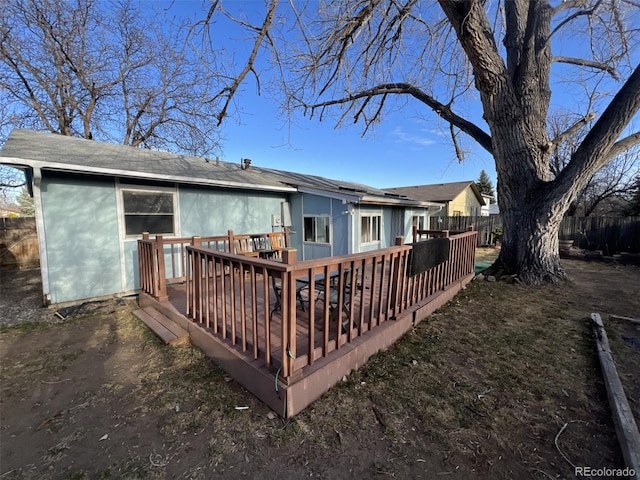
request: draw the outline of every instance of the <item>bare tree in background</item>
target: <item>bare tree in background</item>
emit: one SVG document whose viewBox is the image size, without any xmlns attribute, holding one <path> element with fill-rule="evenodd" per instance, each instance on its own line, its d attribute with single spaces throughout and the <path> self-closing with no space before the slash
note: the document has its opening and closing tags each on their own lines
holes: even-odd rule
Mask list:
<svg viewBox="0 0 640 480">
<path fill-rule="evenodd" d="M 566 215 L 571 216 L 584 216 L 608 214 L 623 214 L 625 204 L 631 195 L 634 185 L 634 178 L 640 170 L 640 148 L 635 146 L 613 158 L 590 178 L 583 190 L 578 194 L 567 210 Z M 585 122 L 567 113 L 558 113 L 551 117 L 549 123 L 551 138 L 557 138 L 558 142 L 554 144 L 550 161 L 550 165 L 552 178 L 557 177 L 567 165 L 582 141 L 588 128 L 589 119 Z"/>
<path fill-rule="evenodd" d="M 174 26 L 168 32 L 166 19 L 152 15 L 149 8 L 141 9 L 135 1 L 103 2 L 92 0 L 8 0 L 0 11 L 0 70 L 2 81 L 1 100 L 11 105 L 11 125 L 90 139 L 98 139 L 137 147 L 158 148 L 200 155 L 210 154 L 218 148 L 218 135 L 210 120 L 216 113 L 216 105 L 209 101 L 222 86 L 213 66 L 205 64 L 197 55 L 197 50 L 188 48 L 186 27 Z"/>
<path fill-rule="evenodd" d="M 498 177 L 497 190 L 504 227 L 501 253 L 493 268 L 497 273 L 517 274 L 526 283 L 556 282 L 566 277 L 558 256 L 558 229 L 565 212 L 598 170 L 640 140 L 640 132 L 629 132 L 628 126 L 640 107 L 640 69 L 637 65 L 638 24 L 640 13 L 636 0 L 511 0 L 488 2 L 480 0 L 440 0 L 436 3 L 413 0 L 354 0 L 346 2 L 310 3 L 299 9 L 294 1 L 287 6 L 300 34 L 284 31 L 276 48 L 278 65 L 292 74 L 284 84 L 289 106 L 323 118 L 334 111 L 339 125 L 346 121 L 361 122 L 366 128 L 382 120 L 388 111 L 405 106 L 396 100 L 419 102 L 449 125 L 455 152 L 462 152 L 459 143 L 461 133 L 472 139 L 494 157 Z M 552 84 L 561 76 L 564 101 L 571 100 L 583 124 L 593 115 L 595 119 L 562 170 L 552 179 L 550 162 L 555 146 L 568 131 L 555 138 L 549 137 L 548 121 L 556 103 L 552 102 Z M 578 89 L 568 90 L 575 79 Z"/>
</svg>

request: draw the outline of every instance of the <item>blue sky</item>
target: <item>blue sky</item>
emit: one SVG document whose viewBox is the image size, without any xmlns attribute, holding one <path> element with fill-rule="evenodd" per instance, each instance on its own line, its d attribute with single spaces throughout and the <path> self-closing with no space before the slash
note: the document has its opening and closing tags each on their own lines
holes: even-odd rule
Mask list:
<svg viewBox="0 0 640 480">
<path fill-rule="evenodd" d="M 420 105 L 408 106 L 402 115 L 390 114 L 373 130 L 362 136 L 363 127 L 357 124 L 335 129 L 331 119 L 322 122 L 299 115 L 290 122 L 279 115 L 277 102 L 256 95 L 248 84 L 239 101 L 243 110 L 238 119 L 229 121 L 223 126 L 223 161 L 238 161 L 242 158 L 251 158 L 254 165 L 294 171 L 361 183 L 377 187 L 385 187 L 476 180 L 483 168 L 492 177 L 495 185 L 495 169 L 492 158 L 470 140 L 466 142 L 472 150 L 463 163 L 457 161 L 447 136 L 442 133 L 435 117 L 422 118 Z"/>
<path fill-rule="evenodd" d="M 363 124 L 351 125 L 336 128 L 332 118 L 321 121 L 298 114 L 289 121 L 279 110 L 279 104 L 267 92 L 258 97 L 254 79 L 249 75 L 236 101 L 239 111 L 235 117 L 226 119 L 222 127 L 223 147 L 222 161 L 237 162 L 242 158 L 252 158 L 253 165 L 286 170 L 367 184 L 378 188 L 469 180 L 476 180 L 483 169 L 487 172 L 495 185 L 496 174 L 493 159 L 470 138 L 463 141 L 468 153 L 463 163 L 458 162 L 447 134 L 448 126 L 442 122 L 423 105 L 415 100 L 407 102 L 401 113 L 387 114 L 381 123 L 363 137 Z M 245 33 L 239 31 L 223 20 L 218 20 L 213 30 L 215 34 L 214 41 L 228 52 L 235 52 L 238 63 L 246 56 L 252 44 Z M 264 2 L 244 1 L 227 1 L 222 4 L 235 14 L 247 14 L 257 25 L 264 14 Z M 170 5 L 165 14 L 202 19 L 201 1 L 175 0 L 160 5 Z M 259 68 L 266 68 L 265 64 L 259 62 Z"/>
</svg>

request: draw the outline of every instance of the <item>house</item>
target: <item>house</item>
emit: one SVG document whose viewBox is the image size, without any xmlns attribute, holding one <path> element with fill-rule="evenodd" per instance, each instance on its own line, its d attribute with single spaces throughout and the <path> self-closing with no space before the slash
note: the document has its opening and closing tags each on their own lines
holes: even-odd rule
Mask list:
<svg viewBox="0 0 640 480">
<path fill-rule="evenodd" d="M 445 204 L 445 209 L 438 215 L 445 216 L 479 216 L 481 213 L 481 207 L 486 204 L 474 181 L 463 181 L 459 182 L 400 187 L 384 188 L 388 191 L 418 200 Z"/>
<path fill-rule="evenodd" d="M 412 227 L 445 207 L 441 204 L 353 183 L 258 167 L 246 159 L 237 164 L 15 129 L 0 152 L 0 163 L 23 169 L 34 199 L 45 303 L 58 305 L 137 291 L 140 309 L 134 313 L 168 343 L 186 338 L 283 418 L 295 415 L 380 350 L 390 345 L 461 290 L 473 278 L 477 232 L 472 229 L 460 232 L 429 232 L 438 238 L 406 245 L 400 240 L 414 231 Z M 245 233 L 266 232 L 258 238 L 284 238 L 282 226 L 291 231 L 279 258 L 259 256 L 275 249 L 244 250 L 241 236 L 227 230 Z"/>
<path fill-rule="evenodd" d="M 16 218 L 20 217 L 22 212 L 21 212 L 20 208 L 17 207 L 12 205 L 8 205 L 0 204 L 0 218 Z"/>
<path fill-rule="evenodd" d="M 499 215 L 500 211 L 497 203 L 493 202 L 494 198 L 492 195 L 482 194 L 483 199 L 485 203 L 481 208 L 480 216 L 484 216 Z"/>
<path fill-rule="evenodd" d="M 392 246 L 398 236 L 410 237 L 412 222 L 420 221 L 427 225 L 427 218 L 443 206 L 430 200 L 413 199 L 401 192 L 389 192 L 358 184 L 302 174 L 257 167 L 248 158 L 237 164 L 50 134 L 18 129 L 11 133 L 0 153 L 0 163 L 24 170 L 28 187 L 34 198 L 45 303 L 57 305 L 135 292 L 140 286 L 138 263 L 138 241 L 144 232 L 172 237 L 188 237 L 226 234 L 229 229 L 239 232 L 261 232 L 279 230 L 283 224 L 291 227 L 290 244 L 298 250 L 298 259 L 305 260 L 356 253 Z"/>
</svg>

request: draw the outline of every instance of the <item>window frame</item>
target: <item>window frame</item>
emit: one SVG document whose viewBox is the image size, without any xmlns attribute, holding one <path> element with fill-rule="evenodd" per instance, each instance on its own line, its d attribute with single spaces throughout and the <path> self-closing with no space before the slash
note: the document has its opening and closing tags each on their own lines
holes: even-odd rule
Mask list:
<svg viewBox="0 0 640 480">
<path fill-rule="evenodd" d="M 118 183 L 119 220 L 121 223 L 122 238 L 129 240 L 142 238 L 143 232 L 132 234 L 127 234 L 127 215 L 131 215 L 126 213 L 124 197 L 126 192 L 154 194 L 170 194 L 172 202 L 172 232 L 150 232 L 151 235 L 161 235 L 167 237 L 180 237 L 179 226 L 179 213 L 177 197 L 177 189 L 173 187 L 137 185 Z"/>
<path fill-rule="evenodd" d="M 415 215 L 415 213 L 412 217 L 411 224 L 412 228 L 417 225 L 418 230 L 425 230 L 426 219 L 426 215 L 423 214 L 419 215 Z M 422 223 L 422 226 L 420 226 L 420 223 Z M 415 221 L 418 220 L 417 222 Z"/>
<path fill-rule="evenodd" d="M 380 244 L 382 237 L 382 214 L 378 213 L 373 213 L 369 214 L 360 214 L 360 244 L 365 245 Z M 373 232 L 373 223 L 377 223 L 376 233 L 377 238 L 374 237 Z M 366 229 L 369 235 L 369 239 L 367 241 L 364 237 Z M 363 223 L 367 219 L 367 227 L 365 230 Z M 374 222 L 374 219 L 377 219 L 377 222 Z"/>
<path fill-rule="evenodd" d="M 330 215 L 322 215 L 304 214 L 303 217 L 303 242 L 306 244 L 313 244 L 326 246 L 332 244 L 332 223 Z M 318 241 L 318 227 L 317 220 L 320 219 L 326 219 L 326 227 L 328 228 L 327 237 L 327 241 Z M 307 219 L 311 219 L 314 225 L 313 232 L 313 240 L 307 240 Z"/>
</svg>

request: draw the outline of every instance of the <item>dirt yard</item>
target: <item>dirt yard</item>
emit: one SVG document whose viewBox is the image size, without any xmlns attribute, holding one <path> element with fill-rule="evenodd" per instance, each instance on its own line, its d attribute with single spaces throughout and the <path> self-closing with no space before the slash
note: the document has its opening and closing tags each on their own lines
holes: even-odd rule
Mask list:
<svg viewBox="0 0 640 480">
<path fill-rule="evenodd" d="M 164 347 L 132 314 L 136 302 L 107 302 L 80 309 L 64 321 L 34 306 L 37 323 L 14 322 L 8 317 L 16 314 L 8 299 L 30 275 L 22 273 L 14 286 L 9 275 L 3 275 L 1 316 L 5 324 L 0 333 L 0 446 L 0 479 L 119 479 L 306 478 L 541 479 L 574 478 L 573 466 L 618 467 L 622 464 L 588 320 L 591 311 L 602 315 L 636 419 L 640 420 L 640 326 L 609 319 L 610 314 L 640 318 L 640 268 L 566 259 L 564 264 L 575 281 L 564 285 L 527 288 L 514 283 L 476 281 L 387 351 L 380 353 L 296 417 L 284 422 L 192 347 Z"/>
</svg>

